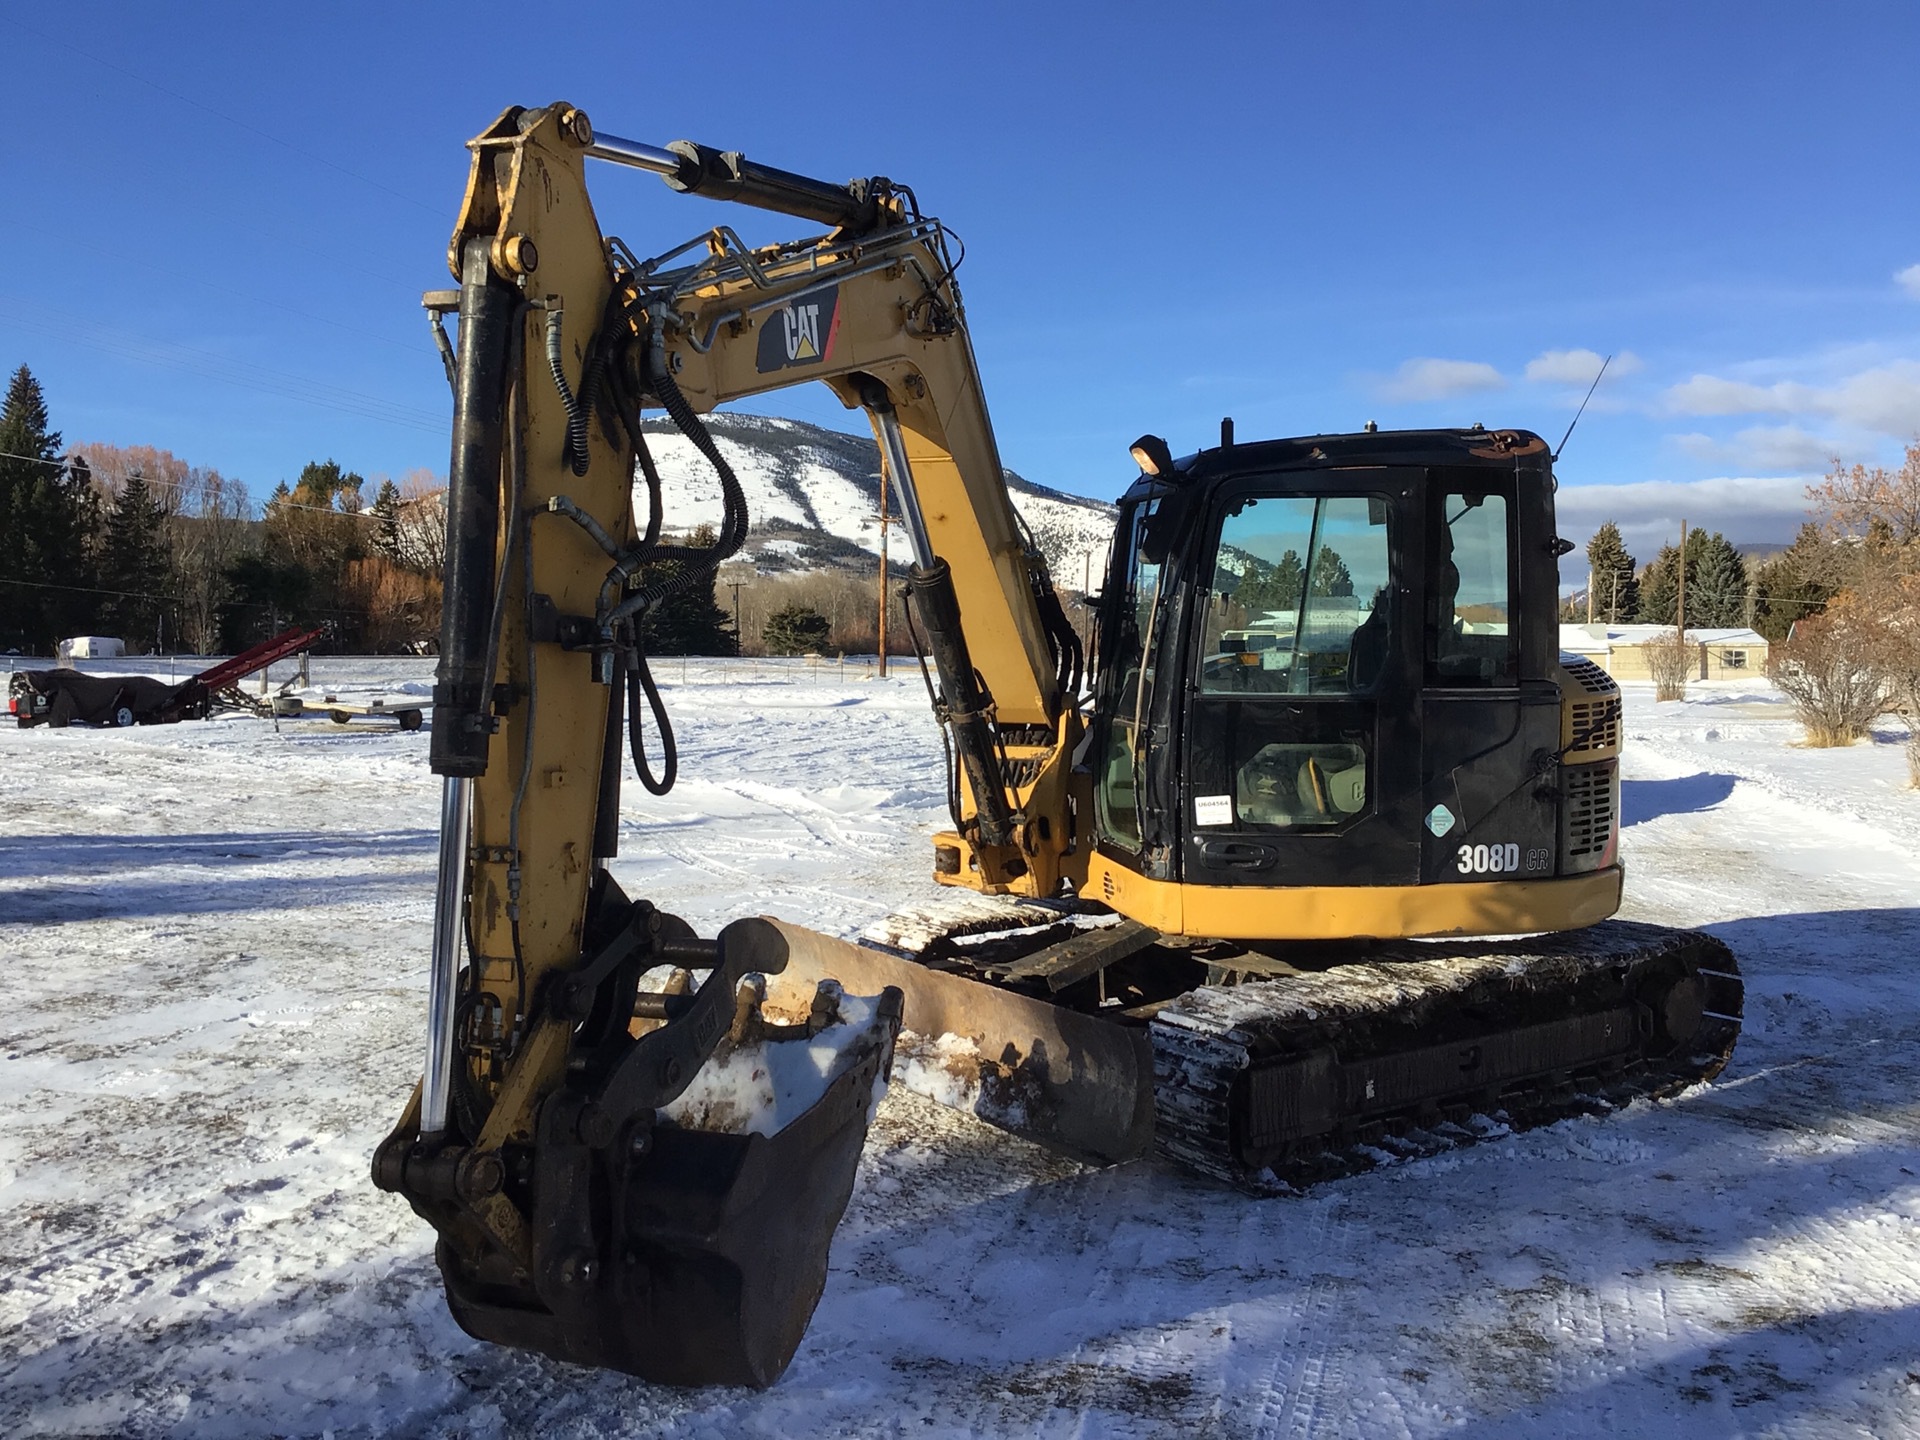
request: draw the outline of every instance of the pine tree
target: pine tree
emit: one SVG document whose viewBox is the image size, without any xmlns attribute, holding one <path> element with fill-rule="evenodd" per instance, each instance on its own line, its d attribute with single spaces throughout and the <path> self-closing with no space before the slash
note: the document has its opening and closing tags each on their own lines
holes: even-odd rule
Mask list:
<svg viewBox="0 0 1920 1440">
<path fill-rule="evenodd" d="M 1233 596 L 1245 609 L 1250 618 L 1272 611 L 1294 611 L 1300 603 L 1304 567 L 1298 552 L 1289 548 L 1275 565 L 1248 556 L 1247 566 L 1233 592 Z"/>
<path fill-rule="evenodd" d="M 1678 546 L 1665 545 L 1640 577 L 1640 603 L 1637 618 L 1640 622 L 1672 625 L 1676 623 L 1681 562 Z M 1684 562 L 1686 615 L 1685 622 L 1688 628 L 1718 623 L 1704 620 L 1696 598 L 1697 580 L 1701 565 L 1716 542 L 1730 551 L 1732 547 L 1716 532 L 1711 536 L 1703 530 L 1693 529 L 1687 533 Z M 1736 551 L 1732 557 L 1739 562 Z"/>
<path fill-rule="evenodd" d="M 101 574 L 107 594 L 101 613 L 133 649 L 157 638 L 160 617 L 164 611 L 170 576 L 169 556 L 162 529 L 163 511 L 155 502 L 143 473 L 137 468 L 130 472 L 109 516 L 101 556 Z"/>
<path fill-rule="evenodd" d="M 1641 573 L 1637 582 L 1638 602 L 1635 617 L 1639 622 L 1669 625 L 1675 624 L 1679 570 L 1679 554 L 1676 546 L 1669 544 L 1661 547 L 1656 557 Z"/>
<path fill-rule="evenodd" d="M 399 526 L 400 491 L 391 478 L 385 478 L 382 483 L 370 511 L 374 524 L 372 545 L 376 554 L 390 560 L 399 560 L 401 550 L 401 540 Z"/>
<path fill-rule="evenodd" d="M 733 632 L 730 614 L 715 599 L 715 577 L 710 571 L 662 599 L 642 615 L 639 638 L 641 649 L 649 655 L 737 655 L 739 642 Z M 645 587 L 678 577 L 690 562 L 675 560 L 641 568 L 640 585 Z M 692 537 L 692 548 L 708 548 L 715 542 L 713 528 L 702 525 Z"/>
<path fill-rule="evenodd" d="M 49 429 L 49 415 L 42 389 L 24 364 L 12 374 L 0 412 L 0 598 L 0 647 L 50 652 L 56 639 L 88 627 L 97 597 L 93 592 L 89 547 L 97 516 L 97 500 L 84 464 L 70 465 L 61 457 L 62 435 Z"/>
<path fill-rule="evenodd" d="M 1639 607 L 1639 585 L 1636 576 L 1636 562 L 1626 548 L 1618 526 L 1609 519 L 1596 532 L 1587 546 L 1593 592 L 1593 615 L 1611 624 L 1616 624 L 1634 617 Z"/>
<path fill-rule="evenodd" d="M 1353 595 L 1353 583 L 1350 571 L 1338 553 L 1330 548 L 1322 547 L 1319 551 L 1315 562 L 1311 588 L 1311 594 L 1318 597 L 1349 596 Z"/>
<path fill-rule="evenodd" d="M 763 630 L 763 642 L 770 655 L 792 655 L 819 651 L 826 643 L 831 632 L 831 622 L 812 607 L 796 602 L 784 606 L 770 617 Z"/>
<path fill-rule="evenodd" d="M 1707 628 L 1724 628 L 1743 624 L 1747 584 L 1746 564 L 1734 546 L 1719 533 L 1714 531 L 1703 544 L 1701 554 L 1688 578 L 1687 616 L 1689 625 Z"/>
<path fill-rule="evenodd" d="M 1830 580 L 1835 568 L 1831 553 L 1836 544 L 1813 522 L 1804 523 L 1791 547 L 1768 558 L 1755 568 L 1756 616 L 1753 627 L 1771 641 L 1784 640 L 1798 620 L 1821 613 L 1835 592 Z"/>
</svg>

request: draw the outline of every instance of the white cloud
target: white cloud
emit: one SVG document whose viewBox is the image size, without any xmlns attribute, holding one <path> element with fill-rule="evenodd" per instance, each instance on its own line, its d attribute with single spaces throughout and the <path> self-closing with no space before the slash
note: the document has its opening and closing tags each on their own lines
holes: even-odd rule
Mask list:
<svg viewBox="0 0 1920 1440">
<path fill-rule="evenodd" d="M 1769 414 L 1788 416 L 1823 416 L 1905 440 L 1920 430 L 1920 362 L 1902 360 L 1860 371 L 1824 387 L 1789 381 L 1763 385 L 1700 374 L 1669 388 L 1664 397 L 1665 408 L 1672 413 L 1704 415 Z"/>
<path fill-rule="evenodd" d="M 1722 531 L 1734 544 L 1788 543 L 1808 516 L 1807 476 L 1723 477 L 1686 482 L 1649 481 L 1615 484 L 1563 484 L 1555 498 L 1559 534 L 1582 545 L 1608 519 L 1618 524 L 1631 552 L 1642 562 L 1650 560 L 1662 544 L 1676 542 L 1683 517 L 1691 527 Z M 1562 565 L 1584 570 L 1584 560 L 1571 554 Z"/>
<path fill-rule="evenodd" d="M 1525 377 L 1529 382 L 1585 386 L 1592 384 L 1606 358 L 1591 349 L 1577 348 L 1566 350 L 1547 350 L 1529 361 L 1525 369 Z M 1643 368 L 1642 360 L 1631 351 L 1623 350 L 1615 353 L 1607 369 L 1609 376 L 1622 376 L 1634 373 Z"/>
<path fill-rule="evenodd" d="M 1506 379 L 1489 363 L 1462 360 L 1420 357 L 1405 361 L 1393 376 L 1375 382 L 1376 391 L 1382 399 L 1406 401 L 1432 400 L 1503 389 Z"/>
<path fill-rule="evenodd" d="M 1794 425 L 1749 427 L 1724 440 L 1696 432 L 1671 437 L 1680 450 L 1695 459 L 1748 471 L 1806 473 L 1824 473 L 1834 456 L 1851 456 L 1858 453 L 1858 446 L 1812 433 Z"/>
<path fill-rule="evenodd" d="M 1909 296 L 1920 300 L 1920 264 L 1915 264 L 1895 273 L 1894 280 Z"/>
</svg>

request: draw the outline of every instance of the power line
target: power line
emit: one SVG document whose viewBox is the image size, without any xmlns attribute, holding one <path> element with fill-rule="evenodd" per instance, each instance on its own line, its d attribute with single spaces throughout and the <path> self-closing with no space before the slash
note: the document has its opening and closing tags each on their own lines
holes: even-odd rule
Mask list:
<svg viewBox="0 0 1920 1440">
<path fill-rule="evenodd" d="M 56 231 L 26 220 L 10 220 L 11 228 L 35 233 L 63 247 L 88 249 L 111 260 L 116 271 L 131 267 L 165 278 L 170 286 L 185 281 L 229 301 L 238 296 L 262 309 L 332 327 L 343 332 L 376 340 L 418 357 L 431 356 L 437 361 L 437 353 L 428 342 L 423 325 L 417 341 L 403 341 L 387 333 L 289 306 L 283 298 L 236 289 L 229 278 L 218 283 L 186 272 L 176 266 L 163 266 L 141 259 L 138 252 L 129 254 L 124 246 L 117 248 Z M 320 247 L 303 247 L 315 254 L 325 254 L 329 260 L 338 263 L 337 250 Z M 382 274 L 376 278 L 392 283 L 401 283 L 396 277 Z M 359 269 L 362 274 L 373 276 L 375 272 Z M 417 278 L 404 283 L 417 284 Z"/>
<path fill-rule="evenodd" d="M 46 43 L 60 46 L 93 63 L 144 85 L 182 104 L 198 110 L 230 126 L 250 133 L 392 197 L 434 214 L 441 213 L 413 195 L 394 189 L 342 165 L 326 154 L 303 147 L 192 97 L 179 93 L 121 65 L 85 50 L 69 41 L 40 32 L 10 16 L 0 16 L 20 30 Z"/>
<path fill-rule="evenodd" d="M 149 600 L 177 608 L 189 603 L 195 597 L 179 593 L 133 592 L 98 586 L 84 586 L 49 584 L 0 577 L 0 584 L 31 589 L 50 590 Z M 229 599 L 217 601 L 215 608 L 222 610 L 253 610 L 267 612 L 281 612 L 285 608 L 272 601 Z M 300 607 L 299 614 L 338 619 L 353 619 L 366 612 L 352 608 L 307 605 Z"/>
<path fill-rule="evenodd" d="M 355 518 L 373 518 L 371 510 L 351 511 L 294 501 L 289 498 L 277 499 L 272 495 L 258 506 L 263 510 L 270 505 L 282 509 L 292 509 Z M 76 458 L 87 464 L 90 476 L 94 473 L 92 464 L 85 456 L 39 457 L 0 451 L 0 459 L 14 459 L 61 468 L 69 467 Z M 147 476 L 143 473 L 141 477 L 149 487 L 188 491 L 194 487 L 186 483 Z M 429 496 L 401 497 L 401 506 L 417 504 Z M 247 498 L 248 510 L 247 519 L 252 521 L 255 505 L 250 494 Z M 231 483 L 244 487 L 244 483 L 237 480 Z M 188 516 L 187 518 L 207 518 L 203 516 Z"/>
<path fill-rule="evenodd" d="M 143 340 L 122 330 L 71 319 L 58 320 L 17 297 L 0 295 L 0 313 L 9 312 L 15 323 L 58 339 L 72 340 L 138 362 L 174 370 L 185 369 L 208 378 L 322 408 L 403 427 L 446 433 L 447 421 L 428 412 L 371 395 L 246 362 L 230 360 L 208 351 L 173 343 Z"/>
</svg>

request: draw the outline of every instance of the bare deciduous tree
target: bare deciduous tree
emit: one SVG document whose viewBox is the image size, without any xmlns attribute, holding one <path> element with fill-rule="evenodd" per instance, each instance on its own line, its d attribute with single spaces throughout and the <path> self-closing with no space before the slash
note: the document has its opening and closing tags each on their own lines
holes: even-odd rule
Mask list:
<svg viewBox="0 0 1920 1440">
<path fill-rule="evenodd" d="M 110 503 L 123 492 L 128 475 L 142 475 L 162 515 L 161 530 L 169 555 L 169 611 L 173 633 L 184 648 L 204 655 L 219 648 L 219 609 L 230 598 L 229 566 L 256 547 L 250 498 L 245 485 L 210 468 L 194 465 L 166 450 L 149 445 L 119 446 L 87 441 L 72 448 L 88 462 L 96 490 Z"/>
<path fill-rule="evenodd" d="M 400 501 L 396 514 L 396 558 L 406 567 L 422 574 L 438 575 L 444 567 L 446 520 L 446 481 L 430 470 L 416 468 L 398 482 Z"/>
<path fill-rule="evenodd" d="M 790 605 L 803 605 L 828 618 L 831 626 L 828 649 L 841 654 L 874 654 L 878 646 L 878 575 L 856 575 L 843 570 L 817 570 L 767 575 L 740 575 L 739 612 L 742 653 L 760 653 L 764 627 L 773 614 Z M 891 586 L 888 632 L 889 654 L 900 655 L 912 653 L 900 597 L 900 583 L 897 576 Z M 730 586 L 724 584 L 718 593 L 721 604 L 731 613 L 734 597 Z"/>
<path fill-rule="evenodd" d="M 1920 574 L 1883 576 L 1843 600 L 1842 613 L 1857 613 L 1860 641 L 1867 659 L 1883 678 L 1887 692 L 1886 707 L 1901 716 L 1908 728 L 1906 753 L 1911 784 L 1920 788 Z"/>
<path fill-rule="evenodd" d="M 377 654 L 415 649 L 434 638 L 439 626 L 442 590 L 440 577 L 418 574 L 384 558 L 374 557 L 349 562 L 343 579 L 340 596 L 348 605 L 366 616 L 362 633 L 366 645 Z"/>
<path fill-rule="evenodd" d="M 1847 469 L 1836 460 L 1825 480 L 1809 489 L 1809 498 L 1834 536 L 1868 537 L 1880 529 L 1898 547 L 1920 543 L 1920 439 L 1907 447 L 1902 465 L 1896 470 L 1857 464 Z"/>
<path fill-rule="evenodd" d="M 245 485 L 201 466 L 190 470 L 182 491 L 182 511 L 171 523 L 179 629 L 183 644 L 196 653 L 209 654 L 219 648 L 219 612 L 230 596 L 229 568 L 243 555 L 255 549 L 251 502 Z"/>
</svg>

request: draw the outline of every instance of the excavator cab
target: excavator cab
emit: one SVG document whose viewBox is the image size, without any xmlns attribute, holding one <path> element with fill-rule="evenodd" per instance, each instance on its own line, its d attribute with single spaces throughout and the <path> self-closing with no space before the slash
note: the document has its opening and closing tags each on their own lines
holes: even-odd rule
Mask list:
<svg viewBox="0 0 1920 1440">
<path fill-rule="evenodd" d="M 1493 880 L 1542 882 L 1531 902 L 1559 908 L 1513 929 L 1563 928 L 1611 913 L 1618 888 L 1593 865 L 1594 850 L 1564 846 L 1560 816 L 1564 679 L 1557 648 L 1557 558 L 1550 454 L 1537 435 L 1473 430 L 1331 436 L 1223 446 L 1141 478 L 1123 498 L 1102 608 L 1094 713 L 1095 877 L 1117 891 L 1173 898 L 1208 917 L 1185 932 L 1246 939 L 1314 938 L 1311 893 L 1367 887 L 1377 936 L 1494 932 L 1512 892 L 1487 890 Z"/>
</svg>

